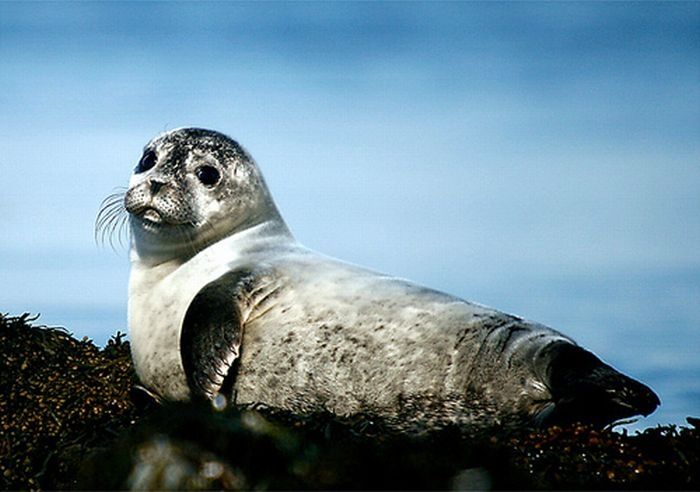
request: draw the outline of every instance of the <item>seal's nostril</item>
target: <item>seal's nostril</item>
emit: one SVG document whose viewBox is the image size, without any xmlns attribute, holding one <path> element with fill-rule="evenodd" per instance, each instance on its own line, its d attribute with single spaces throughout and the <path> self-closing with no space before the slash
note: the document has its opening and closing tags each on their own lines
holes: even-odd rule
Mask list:
<svg viewBox="0 0 700 492">
<path fill-rule="evenodd" d="M 165 183 L 162 181 L 160 181 L 155 178 L 149 178 L 149 183 L 151 192 L 153 195 L 157 194 L 160 189 L 162 188 Z"/>
</svg>

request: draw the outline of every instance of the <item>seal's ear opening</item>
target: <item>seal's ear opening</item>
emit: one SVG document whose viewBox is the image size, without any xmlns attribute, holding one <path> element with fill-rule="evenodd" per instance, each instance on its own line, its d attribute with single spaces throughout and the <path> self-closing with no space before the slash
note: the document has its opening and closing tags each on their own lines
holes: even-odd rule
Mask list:
<svg viewBox="0 0 700 492">
<path fill-rule="evenodd" d="M 238 366 L 237 362 L 240 355 L 242 336 L 242 326 L 236 300 L 236 293 L 242 276 L 240 272 L 228 272 L 205 286 L 194 298 L 187 310 L 183 324 L 180 343 L 183 366 L 193 398 L 202 398 L 211 399 L 221 392 L 228 397 L 232 396 L 233 387 Z"/>
<path fill-rule="evenodd" d="M 563 342 L 554 344 L 548 348 L 549 364 L 547 372 L 548 386 L 551 392 L 554 406 L 543 422 L 546 425 L 559 425 L 576 422 L 603 426 L 621 419 L 642 415 L 646 416 L 652 413 L 660 403 L 658 396 L 647 386 L 622 374 L 602 361 L 592 353 L 575 345 Z"/>
</svg>

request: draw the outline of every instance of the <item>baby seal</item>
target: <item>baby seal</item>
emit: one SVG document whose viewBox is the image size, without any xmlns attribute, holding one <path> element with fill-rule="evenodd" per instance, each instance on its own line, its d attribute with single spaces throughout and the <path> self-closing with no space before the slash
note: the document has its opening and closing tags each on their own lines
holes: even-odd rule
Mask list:
<svg viewBox="0 0 700 492">
<path fill-rule="evenodd" d="M 225 396 L 237 404 L 260 404 L 297 414 L 329 412 L 339 416 L 368 415 L 395 431 L 416 433 L 453 426 L 476 432 L 499 426 L 519 426 L 580 421 L 600 425 L 635 415 L 652 413 L 660 399 L 646 386 L 622 374 L 553 329 L 403 280 L 374 272 L 314 253 L 296 242 L 279 213 L 254 160 L 237 142 L 216 131 L 189 128 L 169 131 L 148 143 L 130 181 L 124 204 L 128 212 L 132 241 L 128 317 L 134 364 L 140 380 L 151 391 L 170 401 Z"/>
</svg>

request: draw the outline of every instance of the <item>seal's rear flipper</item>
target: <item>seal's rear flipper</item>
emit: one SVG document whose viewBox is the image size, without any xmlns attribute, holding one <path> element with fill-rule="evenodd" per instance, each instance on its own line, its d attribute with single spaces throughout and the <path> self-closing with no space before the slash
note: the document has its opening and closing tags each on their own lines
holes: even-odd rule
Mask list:
<svg viewBox="0 0 700 492">
<path fill-rule="evenodd" d="M 572 344 L 563 342 L 552 344 L 541 354 L 548 363 L 546 371 L 547 383 L 552 396 L 552 402 L 540 416 L 541 423 L 547 425 L 579 422 L 602 426 L 618 420 L 638 415 L 648 415 L 654 411 L 660 403 L 658 396 L 647 386 L 622 374 L 602 361 L 592 353 Z"/>
</svg>

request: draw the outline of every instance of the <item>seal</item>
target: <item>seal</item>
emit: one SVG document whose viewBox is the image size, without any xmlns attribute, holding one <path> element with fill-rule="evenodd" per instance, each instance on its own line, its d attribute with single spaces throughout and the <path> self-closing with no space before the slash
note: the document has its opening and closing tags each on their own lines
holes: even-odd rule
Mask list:
<svg viewBox="0 0 700 492">
<path fill-rule="evenodd" d="M 252 157 L 237 142 L 218 132 L 188 127 L 164 133 L 147 144 L 123 198 L 131 233 L 131 267 L 128 314 L 133 361 L 141 382 L 151 391 L 170 401 L 224 396 L 239 405 L 258 404 L 298 414 L 329 412 L 341 417 L 363 415 L 380 420 L 387 428 L 400 432 L 420 433 L 455 426 L 468 432 L 480 432 L 499 426 L 519 426 L 580 421 L 601 425 L 634 415 L 651 413 L 661 402 L 651 389 L 617 371 L 567 337 L 551 328 L 406 281 L 323 256 L 300 245 L 287 228 Z"/>
</svg>

